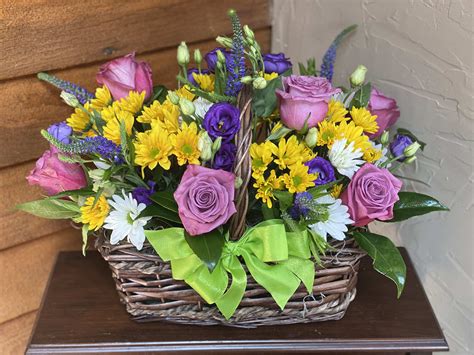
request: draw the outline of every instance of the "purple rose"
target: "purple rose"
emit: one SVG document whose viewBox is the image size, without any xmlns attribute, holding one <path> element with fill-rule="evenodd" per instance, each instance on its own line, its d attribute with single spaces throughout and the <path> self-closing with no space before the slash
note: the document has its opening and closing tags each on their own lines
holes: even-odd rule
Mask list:
<svg viewBox="0 0 474 355">
<path fill-rule="evenodd" d="M 133 189 L 132 194 L 133 198 L 139 203 L 142 203 L 148 206 L 148 205 L 152 204 L 152 200 L 151 202 L 150 197 L 155 191 L 156 184 L 155 182 L 150 180 L 147 184 L 150 187 L 144 187 L 140 186 Z"/>
<path fill-rule="evenodd" d="M 359 227 L 364 226 L 376 219 L 383 220 L 389 220 L 393 218 L 393 206 L 399 200 L 398 193 L 402 186 L 402 182 L 396 178 L 386 169 L 380 168 L 372 164 L 366 163 L 356 172 L 348 186 L 341 196 L 343 203 L 348 206 L 351 219 L 354 220 L 354 226 Z"/>
<path fill-rule="evenodd" d="M 233 143 L 222 143 L 222 144 L 218 152 L 215 154 L 212 167 L 214 169 L 220 169 L 231 172 L 233 169 L 237 148 Z"/>
<path fill-rule="evenodd" d="M 328 108 L 328 104 L 330 97 L 342 91 L 337 88 L 333 88 L 331 84 L 327 79 L 322 77 L 302 76 L 290 75 L 292 76 L 282 78 L 283 90 L 276 90 L 276 94 L 279 99 L 280 116 L 283 124 L 290 128 L 298 130 L 302 129 L 306 121 L 309 128 L 314 127 L 325 118 Z"/>
<path fill-rule="evenodd" d="M 271 73 L 275 72 L 276 73 L 281 74 L 292 68 L 292 64 L 288 58 L 286 58 L 284 53 L 280 53 L 272 54 L 274 53 L 269 53 L 264 55 L 263 56 L 264 65 L 265 69 L 265 73 Z"/>
<path fill-rule="evenodd" d="M 214 73 L 217 61 L 217 51 L 220 50 L 224 56 L 226 60 L 226 66 L 229 62 L 231 57 L 231 53 L 224 48 L 222 47 L 218 47 L 208 52 L 204 57 L 204 58 L 207 64 L 209 71 Z"/>
<path fill-rule="evenodd" d="M 67 144 L 71 143 L 70 142 L 70 136 L 72 135 L 73 131 L 71 127 L 69 126 L 64 122 L 58 122 L 60 123 L 52 124 L 47 130 L 47 132 L 62 143 Z"/>
<path fill-rule="evenodd" d="M 371 92 L 368 108 L 372 115 L 378 115 L 376 120 L 379 128 L 377 132 L 368 136 L 372 138 L 375 138 L 381 135 L 383 131 L 391 127 L 398 119 L 400 115 L 400 112 L 398 108 L 397 103 L 395 100 L 384 95 L 374 87 Z"/>
<path fill-rule="evenodd" d="M 391 143 L 390 146 L 390 150 L 393 156 L 396 157 L 402 156 L 397 160 L 402 162 L 407 158 L 403 156 L 405 148 L 406 148 L 413 143 L 412 139 L 409 137 L 405 135 L 397 134 L 394 139 Z"/>
<path fill-rule="evenodd" d="M 174 197 L 178 205 L 178 213 L 185 229 L 191 236 L 195 236 L 209 232 L 220 226 L 224 225 L 236 211 L 234 202 L 235 174 L 221 170 L 215 170 L 196 165 L 191 164 L 187 166 L 180 183 L 174 194 Z"/>
<path fill-rule="evenodd" d="M 309 167 L 308 173 L 312 174 L 317 173 L 318 175 L 317 179 L 314 181 L 315 185 L 323 185 L 331 182 L 336 180 L 335 176 L 335 172 L 333 167 L 329 161 L 321 157 L 316 157 L 304 164 Z"/>
<path fill-rule="evenodd" d="M 209 135 L 213 140 L 221 136 L 223 142 L 228 142 L 232 140 L 240 128 L 240 112 L 238 108 L 226 102 L 213 104 L 206 113 L 204 117 L 202 125 Z"/>
<path fill-rule="evenodd" d="M 199 70 L 196 68 L 189 68 L 187 72 L 187 80 L 195 86 L 199 86 L 198 85 L 193 76 L 193 73 L 199 74 Z M 210 72 L 209 70 L 205 69 L 201 69 L 201 74 L 209 74 Z"/>
<path fill-rule="evenodd" d="M 114 100 L 118 100 L 127 96 L 130 91 L 136 91 L 140 93 L 145 90 L 145 99 L 148 99 L 151 95 L 153 91 L 152 76 L 152 72 L 149 64 L 143 61 L 139 61 L 135 60 L 135 52 L 108 62 L 101 66 L 96 78 L 97 82 L 100 84 L 106 85 L 112 95 Z"/>
</svg>

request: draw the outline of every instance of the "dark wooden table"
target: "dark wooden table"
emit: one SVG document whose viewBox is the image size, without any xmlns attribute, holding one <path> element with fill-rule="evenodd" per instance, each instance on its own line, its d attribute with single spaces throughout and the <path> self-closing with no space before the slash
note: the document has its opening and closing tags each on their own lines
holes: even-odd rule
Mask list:
<svg viewBox="0 0 474 355">
<path fill-rule="evenodd" d="M 116 293 L 108 267 L 97 252 L 89 252 L 85 258 L 78 252 L 64 252 L 59 255 L 47 289 L 27 351 L 29 354 L 117 352 L 167 353 L 192 351 L 205 353 L 226 351 L 248 353 L 290 352 L 311 353 L 391 353 L 414 354 L 448 350 L 448 346 L 407 253 L 403 248 L 402 253 L 407 263 L 407 286 L 401 298 L 397 301 L 395 285 L 373 270 L 367 257 L 363 260 L 357 288 L 357 296 L 342 320 L 308 324 L 264 327 L 249 330 L 218 326 L 208 327 L 177 325 L 161 322 L 139 324 L 130 320 Z"/>
</svg>

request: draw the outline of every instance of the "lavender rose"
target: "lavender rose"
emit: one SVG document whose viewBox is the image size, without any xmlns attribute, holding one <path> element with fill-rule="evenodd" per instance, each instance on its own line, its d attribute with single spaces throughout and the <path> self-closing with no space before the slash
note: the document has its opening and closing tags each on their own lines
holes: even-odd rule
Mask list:
<svg viewBox="0 0 474 355">
<path fill-rule="evenodd" d="M 279 99 L 281 120 L 287 127 L 299 130 L 303 128 L 306 121 L 309 128 L 314 127 L 325 118 L 328 108 L 328 104 L 330 97 L 342 91 L 337 88 L 333 88 L 330 82 L 325 78 L 321 77 L 301 76 L 292 75 L 282 79 L 283 86 L 283 90 L 276 90 L 276 94 Z"/>
<path fill-rule="evenodd" d="M 195 86 L 199 86 L 198 85 L 194 78 L 193 73 L 199 74 L 199 70 L 196 68 L 189 68 L 187 72 L 187 80 Z M 210 72 L 209 70 L 205 69 L 201 69 L 201 74 L 209 74 Z"/>
<path fill-rule="evenodd" d="M 196 165 L 188 165 L 186 170 L 177 189 L 173 195 L 178 205 L 178 210 L 180 218 L 186 231 L 192 236 L 203 234 L 209 232 L 226 223 L 229 219 L 236 211 L 234 203 L 234 193 L 235 175 L 229 172 L 221 170 L 215 170 Z"/>
<path fill-rule="evenodd" d="M 130 91 L 136 91 L 140 93 L 145 90 L 145 99 L 148 99 L 151 95 L 153 91 L 152 76 L 152 72 L 149 64 L 143 61 L 139 61 L 135 60 L 135 53 L 131 53 L 123 57 L 118 58 L 108 62 L 101 66 L 96 78 L 97 82 L 107 86 L 113 96 L 114 100 L 118 100 L 127 96 Z"/>
<path fill-rule="evenodd" d="M 214 157 L 213 166 L 212 164 L 213 169 L 220 169 L 231 172 L 233 169 L 236 153 L 237 147 L 232 143 L 222 143 L 221 147 Z"/>
<path fill-rule="evenodd" d="M 72 164 L 61 161 L 58 157 L 58 150 L 52 146 L 50 150 L 46 150 L 37 162 L 35 167 L 30 173 L 27 179 L 30 185 L 38 185 L 45 190 L 46 194 L 53 195 L 63 191 L 80 189 L 87 186 L 87 181 L 82 167 L 78 164 Z"/>
<path fill-rule="evenodd" d="M 61 142 L 65 144 L 69 144 L 70 142 L 70 136 L 72 135 L 73 131 L 71 127 L 69 126 L 64 122 L 58 122 L 60 123 L 52 124 L 47 130 L 47 132 L 53 136 L 55 138 Z"/>
<path fill-rule="evenodd" d="M 314 181 L 315 185 L 323 185 L 331 182 L 336 180 L 335 176 L 335 172 L 333 167 L 329 161 L 321 157 L 316 157 L 304 164 L 309 167 L 308 173 L 313 174 L 317 173 L 318 175 L 317 179 Z"/>
<path fill-rule="evenodd" d="M 346 190 L 342 193 L 341 198 L 344 204 L 348 206 L 351 219 L 354 220 L 354 225 L 358 227 L 366 225 L 376 219 L 383 220 L 389 220 L 393 218 L 393 205 L 399 200 L 398 193 L 402 186 L 402 182 L 396 178 L 386 169 L 379 168 L 372 164 L 365 163 L 356 173 L 353 177 Z"/>
<path fill-rule="evenodd" d="M 388 97 L 383 94 L 374 87 L 371 92 L 368 108 L 372 115 L 376 115 L 377 119 L 376 120 L 379 128 L 377 132 L 368 136 L 375 138 L 381 135 L 383 131 L 391 127 L 398 119 L 400 115 L 400 112 L 398 108 L 397 103 L 394 99 Z"/>
<path fill-rule="evenodd" d="M 230 62 L 231 53 L 224 48 L 222 47 L 218 47 L 208 52 L 204 57 L 204 58 L 207 64 L 208 70 L 214 73 L 217 61 L 217 51 L 220 50 L 226 59 L 226 65 Z"/>
<path fill-rule="evenodd" d="M 203 125 L 204 128 L 212 139 L 216 139 L 218 137 L 222 137 L 222 142 L 228 142 L 232 140 L 240 128 L 240 112 L 238 108 L 226 102 L 220 102 L 222 103 L 217 103 L 211 106 L 204 116 Z"/>
<path fill-rule="evenodd" d="M 281 74 L 292 68 L 292 64 L 288 58 L 286 58 L 284 53 L 280 53 L 272 54 L 274 53 L 269 53 L 264 55 L 263 56 L 264 65 L 265 69 L 265 73 L 276 73 Z"/>
<path fill-rule="evenodd" d="M 390 150 L 393 156 L 396 157 L 401 157 L 397 160 L 401 162 L 405 160 L 406 158 L 404 155 L 404 150 L 413 143 L 412 139 L 409 136 L 397 134 L 394 139 L 390 145 Z"/>
</svg>

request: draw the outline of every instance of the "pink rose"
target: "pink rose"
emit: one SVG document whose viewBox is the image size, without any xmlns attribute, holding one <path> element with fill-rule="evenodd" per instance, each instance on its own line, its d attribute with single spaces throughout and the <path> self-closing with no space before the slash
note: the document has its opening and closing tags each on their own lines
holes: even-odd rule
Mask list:
<svg viewBox="0 0 474 355">
<path fill-rule="evenodd" d="M 378 131 L 376 133 L 369 135 L 371 138 L 375 138 L 381 135 L 383 131 L 391 127 L 398 119 L 400 115 L 400 112 L 398 108 L 397 103 L 394 99 L 387 97 L 375 88 L 373 88 L 371 92 L 368 108 L 372 115 L 378 115 L 376 120 L 379 127 Z"/>
<path fill-rule="evenodd" d="M 118 100 L 128 95 L 130 91 L 136 91 L 140 93 L 145 90 L 145 99 L 149 98 L 153 91 L 152 76 L 152 72 L 148 63 L 135 60 L 135 53 L 133 52 L 123 57 L 115 59 L 106 63 L 101 66 L 99 71 L 96 76 L 96 79 L 99 84 L 106 85 L 112 95 L 114 100 Z"/>
<path fill-rule="evenodd" d="M 45 190 L 48 195 L 54 195 L 63 191 L 80 189 L 87 186 L 87 181 L 82 167 L 78 164 L 67 163 L 59 160 L 57 148 L 51 147 L 50 150 L 46 150 L 37 162 L 35 168 L 30 173 L 27 179 L 30 185 L 38 185 Z"/>
<path fill-rule="evenodd" d="M 328 110 L 328 104 L 330 97 L 342 91 L 337 88 L 333 88 L 331 84 L 327 79 L 322 77 L 302 76 L 290 75 L 292 76 L 282 78 L 283 90 L 276 90 L 276 94 L 279 99 L 279 105 L 281 119 L 284 125 L 290 128 L 298 130 L 302 129 L 306 120 L 308 127 L 314 127 L 325 118 Z"/>
<path fill-rule="evenodd" d="M 229 219 L 236 211 L 234 203 L 234 194 L 235 174 L 222 170 L 215 170 L 196 165 L 188 165 L 186 170 L 182 177 L 180 184 L 174 194 L 174 197 L 178 205 L 179 215 L 184 227 L 189 234 L 193 236 L 209 232 L 226 223 Z"/>
<path fill-rule="evenodd" d="M 342 193 L 341 198 L 344 204 L 348 206 L 351 219 L 355 221 L 354 225 L 358 227 L 366 225 L 375 219 L 384 220 L 389 220 L 393 218 L 393 205 L 399 200 L 398 193 L 402 187 L 402 182 L 396 178 L 386 169 L 379 168 L 372 164 L 365 163 L 356 173 L 353 177 L 346 190 Z"/>
</svg>

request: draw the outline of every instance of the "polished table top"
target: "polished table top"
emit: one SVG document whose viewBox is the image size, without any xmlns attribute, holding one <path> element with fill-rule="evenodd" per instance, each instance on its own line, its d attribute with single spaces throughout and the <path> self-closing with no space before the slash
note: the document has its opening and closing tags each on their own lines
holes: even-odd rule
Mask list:
<svg viewBox="0 0 474 355">
<path fill-rule="evenodd" d="M 261 327 L 254 329 L 242 329 L 220 326 L 206 326 L 179 325 L 162 322 L 138 323 L 131 320 L 120 302 L 107 264 L 97 252 L 89 252 L 85 258 L 78 252 L 61 252 L 52 273 L 28 348 L 27 353 L 102 352 L 150 352 L 201 351 L 206 354 L 212 351 L 271 352 L 338 352 L 375 351 L 379 353 L 396 350 L 401 352 L 444 351 L 448 349 L 445 339 L 406 251 L 402 247 L 401 252 L 407 264 L 407 285 L 401 298 L 397 301 L 395 284 L 373 270 L 367 257 L 362 262 L 357 289 L 357 295 L 342 320 L 317 323 Z"/>
</svg>

